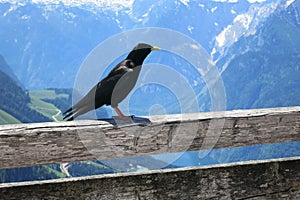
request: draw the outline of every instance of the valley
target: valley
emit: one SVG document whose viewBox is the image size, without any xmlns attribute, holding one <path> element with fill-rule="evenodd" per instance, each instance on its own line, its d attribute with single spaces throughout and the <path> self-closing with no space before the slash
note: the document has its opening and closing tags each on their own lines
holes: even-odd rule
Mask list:
<svg viewBox="0 0 300 200">
<path fill-rule="evenodd" d="M 209 61 L 219 69 L 226 94 L 226 110 L 290 106 L 300 106 L 300 11 L 300 0 L 290 1 L 273 0 L 259 1 L 199 1 L 195 0 L 185 1 L 153 1 L 133 0 L 125 4 L 102 1 L 98 4 L 83 1 L 62 1 L 50 0 L 48 4 L 42 1 L 16 1 L 0 0 L 0 124 L 30 123 L 56 121 L 62 121 L 61 113 L 72 105 L 72 98 L 83 95 L 73 91 L 74 83 L 85 60 L 92 50 L 104 41 L 117 34 L 133 29 L 148 27 L 164 28 L 179 32 L 195 40 L 212 57 Z M 188 152 L 172 163 L 164 162 L 169 155 L 164 155 L 101 161 L 94 161 L 41 166 L 13 169 L 0 169 L 0 182 L 8 182 L 62 178 L 69 176 L 83 176 L 95 174 L 128 172 L 132 171 L 154 169 L 162 164 L 168 168 L 214 164 L 248 160 L 295 156 L 300 155 L 298 142 L 272 145 L 252 146 L 247 148 L 219 149 L 211 152 L 206 158 L 200 159 L 197 152 Z M 183 110 L 177 97 L 171 89 L 151 83 L 143 85 L 136 89 L 129 102 L 129 112 L 138 116 L 146 116 L 152 114 L 178 114 Z M 199 108 L 188 112 L 211 111 L 211 95 L 200 72 L 185 59 L 164 50 L 147 60 L 147 62 L 167 66 L 182 77 L 198 98 Z M 124 55 L 120 55 L 110 66 L 102 66 L 101 61 L 96 60 L 92 70 L 98 71 L 104 69 L 105 73 Z M 99 118 L 111 117 L 109 112 L 104 108 L 97 112 Z M 82 87 L 86 86 L 91 77 L 86 77 L 82 82 Z"/>
</svg>

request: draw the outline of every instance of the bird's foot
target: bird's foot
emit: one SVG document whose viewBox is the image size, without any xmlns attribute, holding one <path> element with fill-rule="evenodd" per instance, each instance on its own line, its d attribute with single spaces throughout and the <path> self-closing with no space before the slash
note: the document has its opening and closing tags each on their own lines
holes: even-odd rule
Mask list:
<svg viewBox="0 0 300 200">
<path fill-rule="evenodd" d="M 125 121 L 131 120 L 132 118 L 132 116 L 125 116 L 118 107 L 113 107 L 113 108 L 116 112 L 118 115 L 113 118 L 118 119 Z"/>
</svg>

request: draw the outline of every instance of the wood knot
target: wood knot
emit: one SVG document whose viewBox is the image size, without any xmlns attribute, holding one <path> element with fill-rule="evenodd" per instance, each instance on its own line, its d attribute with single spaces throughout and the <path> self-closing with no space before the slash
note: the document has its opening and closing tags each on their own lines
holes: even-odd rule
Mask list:
<svg viewBox="0 0 300 200">
<path fill-rule="evenodd" d="M 291 184 L 291 189 L 294 190 L 298 190 L 299 188 L 299 184 L 298 184 L 294 182 Z"/>
</svg>

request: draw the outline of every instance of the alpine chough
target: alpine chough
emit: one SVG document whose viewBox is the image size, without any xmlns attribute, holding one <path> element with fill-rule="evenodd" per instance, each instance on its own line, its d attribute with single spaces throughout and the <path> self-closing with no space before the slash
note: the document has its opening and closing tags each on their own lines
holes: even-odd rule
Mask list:
<svg viewBox="0 0 300 200">
<path fill-rule="evenodd" d="M 114 109 L 117 114 L 117 117 L 124 120 L 129 119 L 121 111 L 118 107 L 118 104 L 126 97 L 136 84 L 143 62 L 148 55 L 149 55 L 151 51 L 161 49 L 158 47 L 143 43 L 137 44 L 125 59 L 115 66 L 106 77 L 99 82 L 77 103 L 63 113 L 63 119 L 69 121 L 73 120 L 80 115 L 90 111 L 98 108 L 104 105 L 110 105 Z"/>
</svg>

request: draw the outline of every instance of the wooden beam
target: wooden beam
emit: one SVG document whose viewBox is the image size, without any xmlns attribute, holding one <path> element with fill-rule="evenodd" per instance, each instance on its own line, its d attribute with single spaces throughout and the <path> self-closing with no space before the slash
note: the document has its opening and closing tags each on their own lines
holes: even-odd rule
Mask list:
<svg viewBox="0 0 300 200">
<path fill-rule="evenodd" d="M 257 161 L 251 161 L 210 166 L 195 167 L 191 167 L 176 169 L 156 170 L 144 172 L 113 174 L 75 178 L 40 181 L 17 183 L 0 184 L 0 193 L 2 199 L 56 199 L 241 199 L 300 199 L 300 157 L 291 158 Z"/>
<path fill-rule="evenodd" d="M 70 122 L 59 122 L 27 124 L 6 125 L 0 126 L 0 168 L 10 168 L 45 164 L 70 162 L 90 160 L 102 160 L 107 159 L 178 152 L 217 148 L 233 147 L 282 142 L 300 141 L 300 107 L 287 107 L 281 108 L 231 111 L 204 113 L 196 113 L 177 115 L 149 116 L 151 123 L 143 124 L 126 124 L 115 126 L 103 121 L 91 120 L 81 120 Z"/>
</svg>

